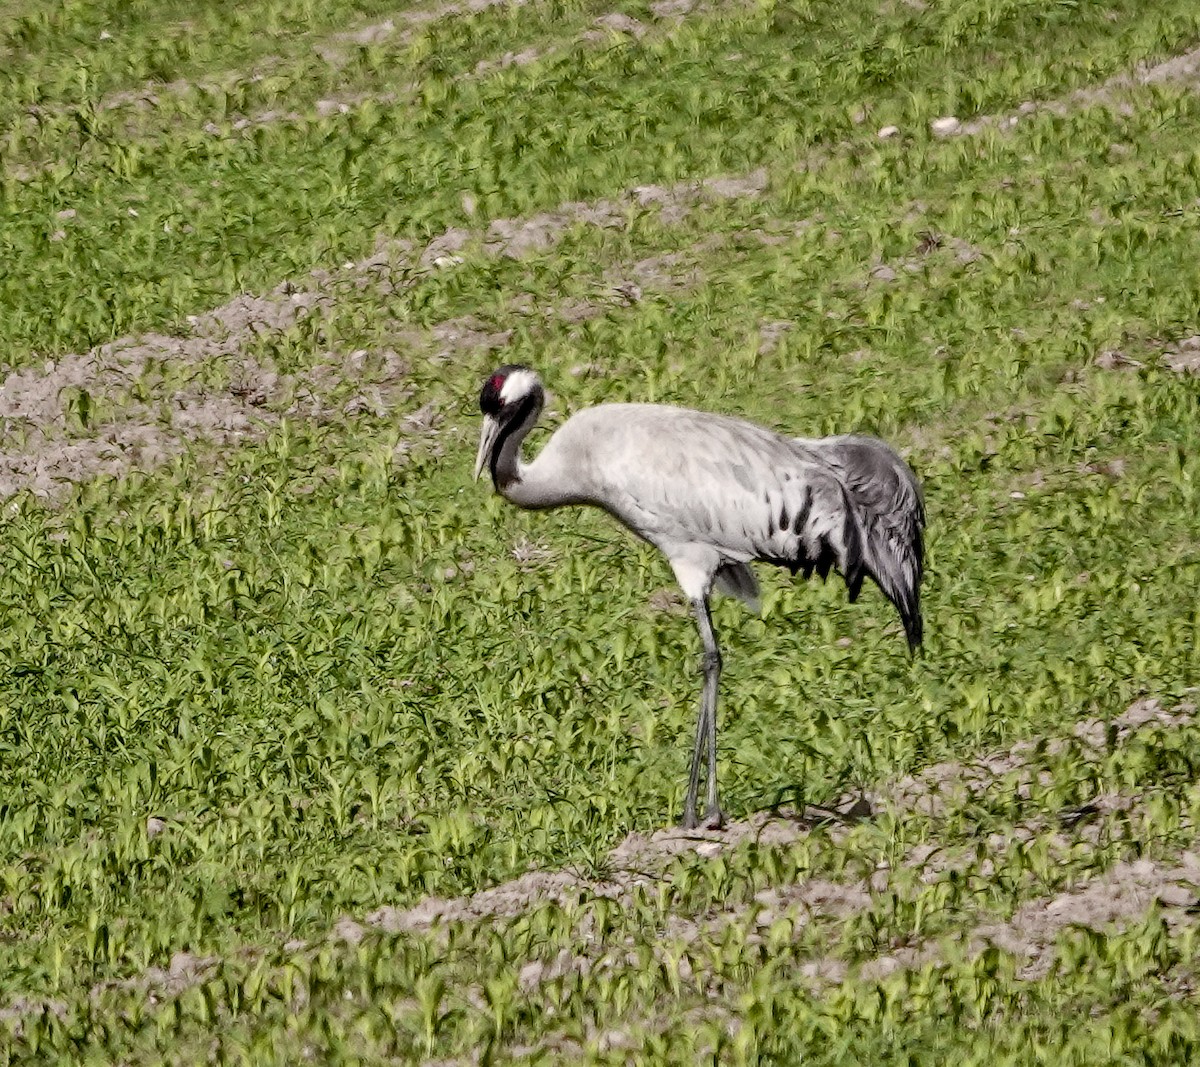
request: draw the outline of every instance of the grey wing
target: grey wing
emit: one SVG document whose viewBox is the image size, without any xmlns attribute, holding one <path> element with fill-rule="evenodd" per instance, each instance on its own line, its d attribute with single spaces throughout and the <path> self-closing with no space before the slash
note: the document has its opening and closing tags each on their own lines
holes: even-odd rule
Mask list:
<svg viewBox="0 0 1200 1067">
<path fill-rule="evenodd" d="M 757 588 L 747 564 L 756 559 L 824 577 L 834 565 L 842 572 L 853 600 L 868 574 L 899 610 L 911 647 L 920 643 L 922 631 L 918 589 L 922 578 L 924 509 L 919 483 L 899 455 L 875 438 L 850 436 L 813 440 L 783 438 L 760 426 L 721 416 L 653 405 L 602 405 L 577 414 L 568 425 L 579 500 L 599 505 L 672 558 L 702 559 L 719 588 L 750 600 Z"/>
<path fill-rule="evenodd" d="M 815 440 L 796 439 L 797 443 L 814 451 L 836 472 L 857 506 L 876 514 L 905 514 L 923 528 L 925 521 L 924 501 L 922 489 L 912 470 L 892 448 L 878 438 L 862 435 L 844 435 Z"/>
<path fill-rule="evenodd" d="M 623 419 L 608 415 L 608 428 L 621 424 L 620 446 L 608 451 L 602 503 L 634 530 L 670 554 L 673 546 L 698 543 L 712 546 L 727 565 L 757 559 L 824 575 L 836 563 L 848 577 L 859 568 L 856 532 L 839 479 L 824 461 L 812 451 L 756 425 L 715 415 L 672 409 L 631 409 L 622 412 Z M 745 573 L 730 574 L 720 579 L 720 587 L 741 597 L 751 595 Z"/>
</svg>

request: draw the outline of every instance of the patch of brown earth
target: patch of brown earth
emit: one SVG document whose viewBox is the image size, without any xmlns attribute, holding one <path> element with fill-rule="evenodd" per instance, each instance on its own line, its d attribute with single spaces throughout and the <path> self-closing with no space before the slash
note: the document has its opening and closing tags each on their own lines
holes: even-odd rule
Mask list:
<svg viewBox="0 0 1200 1067">
<path fill-rule="evenodd" d="M 1060 98 L 1043 102 L 1027 101 L 1014 111 L 1003 114 L 979 116 L 966 122 L 956 122 L 955 126 L 944 131 L 947 136 L 974 135 L 990 129 L 1007 129 L 1017 126 L 1021 119 L 1042 112 L 1063 116 L 1080 109 L 1100 105 L 1119 105 L 1123 93 L 1144 86 L 1170 84 L 1190 88 L 1200 87 L 1200 48 L 1152 65 L 1141 65 L 1131 72 L 1122 72 L 1097 85 L 1080 88 Z M 1123 104 L 1126 111 L 1132 111 L 1131 105 Z"/>
<path fill-rule="evenodd" d="M 1158 863 L 1146 860 L 1118 863 L 1099 876 L 1083 881 L 1065 893 L 1025 902 L 1009 921 L 984 923 L 950 938 L 973 957 L 992 945 L 1020 961 L 1017 976 L 1022 981 L 1036 981 L 1049 975 L 1057 958 L 1056 939 L 1069 929 L 1080 928 L 1111 936 L 1145 920 L 1154 907 L 1164 907 L 1163 919 L 1171 928 L 1195 922 L 1189 911 L 1200 896 L 1200 855 L 1188 851 L 1178 863 Z M 896 971 L 940 963 L 944 958 L 943 944 L 928 943 L 901 948 L 863 964 L 857 972 L 861 977 L 877 980 Z M 848 976 L 850 968 L 843 968 L 835 981 Z"/>
<path fill-rule="evenodd" d="M 1035 784 L 1048 785 L 1050 781 L 1043 776 L 1040 781 L 1031 761 L 1043 742 L 1019 741 L 1006 751 L 983 756 L 970 763 L 952 761 L 931 765 L 916 775 L 903 778 L 870 795 L 873 806 L 938 816 L 950 806 L 980 795 L 1004 780 L 1011 780 L 1018 796 L 1027 800 Z M 1113 721 L 1116 743 L 1124 743 L 1136 731 L 1146 726 L 1179 727 L 1195 721 L 1195 705 L 1187 701 L 1167 710 L 1156 697 L 1136 701 Z M 1075 725 L 1072 734 L 1083 746 L 1099 752 L 1107 745 L 1108 723 L 1098 719 L 1084 719 Z M 1044 745 L 1047 754 L 1054 756 L 1066 750 L 1070 742 L 1066 739 L 1054 739 Z"/>
<path fill-rule="evenodd" d="M 526 66 L 560 53 L 575 43 L 602 47 L 621 35 L 640 40 L 651 29 L 635 18 L 620 12 L 612 12 L 595 18 L 593 28 L 584 31 L 567 41 L 552 44 L 544 48 L 532 47 L 507 51 L 499 56 L 479 60 L 471 71 L 457 76 L 457 80 L 480 78 L 502 69 Z M 357 44 L 388 42 L 394 48 L 408 41 L 420 27 L 434 20 L 465 12 L 457 5 L 451 4 L 435 13 L 410 12 L 405 15 L 406 27 L 400 26 L 395 18 L 365 27 L 350 36 Z M 378 93 L 361 91 L 324 98 L 316 103 L 317 114 L 323 117 L 347 113 L 364 103 L 393 104 L 400 98 L 397 91 Z M 300 121 L 304 116 L 302 112 L 270 110 L 239 119 L 232 124 L 238 130 L 279 121 Z M 318 54 L 333 65 L 343 65 L 347 60 L 338 40 L 334 45 L 317 46 Z M 689 5 L 672 17 L 662 16 L 674 26 L 694 10 L 696 5 Z M 480 11 L 509 0 L 480 0 L 477 6 L 468 5 L 472 11 Z M 221 131 L 214 123 L 204 128 L 215 135 Z M 420 87 L 413 82 L 402 91 L 413 92 Z M 710 5 L 700 10 L 710 10 Z"/>
<path fill-rule="evenodd" d="M 573 225 L 624 228 L 630 202 L 651 203 L 676 220 L 705 200 L 752 195 L 765 184 L 765 173 L 633 191 L 628 202 L 568 203 L 555 210 L 524 218 L 494 220 L 483 235 L 452 227 L 419 249 L 406 241 L 391 242 L 363 262 L 311 273 L 307 289 L 286 281 L 264 296 L 239 295 L 222 307 L 189 319 L 190 333 L 184 336 L 153 334 L 121 340 L 6 376 L 0 387 L 0 496 L 26 489 L 48 499 L 60 494 L 72 483 L 134 469 L 151 469 L 196 443 L 231 445 L 264 432 L 284 413 L 323 418 L 330 412 L 323 396 L 358 370 L 365 352 L 320 363 L 305 375 L 281 375 L 241 355 L 242 345 L 255 335 L 285 331 L 305 317 L 333 307 L 338 286 L 374 286 L 384 295 L 415 284 L 432 271 L 454 268 L 470 246 L 487 256 L 521 258 L 549 248 Z M 447 358 L 461 351 L 503 348 L 512 332 L 491 330 L 469 315 L 420 331 L 398 330 L 397 341 L 433 351 L 433 358 Z M 677 253 L 642 261 L 610 277 L 616 297 L 640 299 L 642 285 L 695 284 L 699 277 L 689 268 L 682 277 L 667 272 L 680 261 Z M 342 414 L 385 414 L 392 404 L 408 397 L 405 362 L 393 352 L 379 381 L 343 405 Z M 212 363 L 228 366 L 230 383 L 220 388 L 187 379 Z M 577 321 L 600 313 L 612 302 L 585 301 L 566 309 Z M 109 406 L 118 412 L 94 425 L 77 415 L 83 397 L 102 414 Z"/>
<path fill-rule="evenodd" d="M 177 996 L 189 988 L 202 981 L 216 969 L 220 962 L 218 957 L 203 957 L 184 951 L 175 952 L 166 968 L 151 967 L 136 979 L 114 984 L 121 988 L 146 989 L 151 1004 Z M 100 986 L 93 990 L 94 997 L 107 986 Z"/>
<path fill-rule="evenodd" d="M 1025 980 L 1036 980 L 1048 974 L 1055 956 L 1053 942 L 1062 931 L 1075 926 L 1101 932 L 1117 930 L 1142 920 L 1156 903 L 1167 907 L 1164 917 L 1170 925 L 1187 921 L 1185 909 L 1195 903 L 1200 893 L 1200 855 L 1188 851 L 1175 863 L 1157 863 L 1145 860 L 1117 864 L 1102 875 L 1083 882 L 1066 893 L 1025 903 L 1008 922 L 981 926 L 974 931 L 972 945 L 977 949 L 990 943 L 1025 961 L 1018 976 Z"/>
<path fill-rule="evenodd" d="M 686 15 L 695 8 L 698 0 L 657 0 L 651 6 L 651 12 L 658 19 L 664 19 Z"/>
<path fill-rule="evenodd" d="M 953 261 L 960 265 L 967 265 L 985 258 L 985 253 L 977 246 L 956 236 L 927 231 L 919 236 L 917 245 L 912 254 L 890 264 L 880 262 L 869 270 L 868 281 L 887 283 L 895 282 L 903 273 L 916 274 L 925 268 L 930 257 L 939 252 L 944 260 L 947 253 L 952 254 Z"/>
<path fill-rule="evenodd" d="M 682 617 L 690 615 L 690 610 L 682 593 L 677 586 L 665 586 L 652 591 L 647 599 L 647 607 L 652 613 L 677 615 Z"/>
<path fill-rule="evenodd" d="M 449 3 L 429 9 L 408 9 L 351 30 L 339 31 L 313 44 L 313 51 L 324 61 L 334 67 L 346 66 L 356 49 L 385 45 L 392 51 L 403 47 L 427 26 L 438 21 L 479 13 L 497 6 L 522 7 L 530 0 L 467 0 L 463 3 Z M 198 83 L 179 78 L 169 83 L 149 82 L 137 88 L 112 92 L 102 99 L 98 108 L 107 111 L 122 109 L 145 111 L 160 107 L 163 97 L 183 95 L 196 87 L 212 93 L 239 83 L 261 84 L 285 62 L 280 57 L 264 57 L 252 73 L 230 71 Z M 557 44 L 545 49 L 528 47 L 479 61 L 472 71 L 458 78 L 478 78 L 509 67 L 529 65 L 576 43 L 603 45 L 619 34 L 641 39 L 650 27 L 621 11 L 598 16 L 593 22 L 593 29 L 585 30 L 564 44 Z M 367 102 L 382 105 L 395 104 L 402 93 L 415 91 L 419 86 L 415 82 L 399 90 L 376 92 L 367 90 L 341 92 L 319 99 L 312 105 L 319 118 L 348 113 Z M 231 125 L 236 131 L 281 121 L 299 121 L 305 117 L 301 110 L 270 109 L 235 118 Z M 699 7 L 695 0 L 665 0 L 654 12 L 657 21 L 673 27 Z M 214 136 L 222 132 L 219 125 L 209 122 L 203 128 Z M 710 10 L 712 3 L 699 9 Z"/>
<path fill-rule="evenodd" d="M 372 927 L 390 932 L 431 933 L 449 923 L 503 921 L 549 901 L 565 906 L 600 898 L 628 904 L 638 890 L 660 883 L 672 858 L 691 852 L 711 859 L 749 840 L 778 847 L 801 839 L 815 824 L 834 824 L 830 837 L 836 842 L 869 809 L 860 798 L 842 812 L 812 807 L 800 817 L 762 813 L 718 831 L 666 829 L 651 834 L 631 833 L 610 852 L 603 874 L 585 876 L 571 871 L 535 871 L 488 890 L 457 898 L 429 898 L 410 908 L 381 907 L 361 921 L 345 916 L 334 925 L 330 938 L 357 945 Z M 971 956 L 993 944 L 1023 960 L 1019 976 L 1030 981 L 1048 974 L 1055 958 L 1054 938 L 1072 926 L 1113 932 L 1141 920 L 1156 903 L 1170 909 L 1165 919 L 1172 925 L 1190 921 L 1188 911 L 1200 895 L 1200 853 L 1189 851 L 1170 861 L 1140 860 L 1120 863 L 1057 894 L 1025 902 L 1007 921 L 982 921 L 953 935 Z M 780 918 L 799 928 L 819 918 L 845 919 L 868 910 L 879 895 L 892 890 L 891 871 L 883 864 L 867 881 L 812 878 L 760 891 L 749 908 L 739 905 L 702 917 L 671 917 L 656 950 L 684 981 L 691 981 L 691 964 L 680 950 L 700 940 L 720 939 L 725 925 L 747 927 L 747 942 L 757 943 Z M 816 957 L 804 963 L 799 977 L 817 990 L 853 976 L 876 980 L 899 969 L 935 964 L 943 958 L 945 940 L 901 947 L 853 969 L 837 957 Z M 579 947 L 550 961 L 531 961 L 520 971 L 520 985 L 527 991 L 556 976 L 634 962 L 629 946 L 605 944 L 581 926 Z M 93 996 L 112 988 L 145 990 L 152 1003 L 180 993 L 208 975 L 216 961 L 178 952 L 167 968 L 152 968 L 134 978 L 95 987 Z M 1194 722 L 1194 708 L 1187 704 L 1167 710 L 1156 699 L 1138 701 L 1113 721 L 1123 739 L 1146 727 L 1173 728 Z M 952 871 L 967 873 L 977 858 L 974 849 L 943 850 L 931 843 L 911 848 L 902 865 L 922 869 L 921 884 L 939 881 Z M 1023 743 L 975 762 L 965 777 L 982 782 L 1014 771 L 1036 746 Z M 962 765 L 943 764 L 894 787 L 882 786 L 877 796 L 908 795 L 913 781 L 924 780 L 930 790 L 940 789 L 948 768 L 961 777 Z M 0 1018 L 19 1020 L 32 1013 L 63 1010 L 53 1003 L 28 1000 L 0 1007 Z M 1133 806 L 1127 798 L 1112 797 L 1107 809 L 1120 812 Z M 1097 736 L 1096 724 L 1088 720 L 1076 730 L 1087 739 Z M 292 940 L 286 951 L 302 952 L 320 944 Z M 1008 838 L 988 842 L 998 852 L 1012 844 Z M 977 872 L 985 878 L 990 869 L 986 863 Z"/>
<path fill-rule="evenodd" d="M 606 876 L 583 876 L 567 871 L 531 872 L 512 881 L 463 898 L 429 898 L 412 908 L 381 908 L 367 916 L 366 923 L 391 932 L 427 930 L 447 923 L 511 918 L 542 902 L 564 904 L 584 898 L 598 897 L 629 901 L 636 886 L 653 884 L 661 878 L 656 869 L 680 854 L 692 852 L 709 858 L 751 839 L 770 844 L 782 844 L 799 839 L 810 824 L 759 816 L 746 821 L 732 823 L 723 831 L 667 829 L 648 835 L 633 832 L 609 853 Z"/>
<path fill-rule="evenodd" d="M 118 417 L 103 418 L 105 400 L 152 377 L 151 361 L 171 361 L 177 368 L 233 351 L 233 343 L 198 337 L 185 339 L 151 335 L 136 342 L 119 342 L 47 363 L 43 369 L 12 372 L 0 386 L 0 497 L 26 489 L 42 497 L 53 497 L 68 484 L 132 469 L 151 469 L 183 450 L 189 441 L 203 439 L 227 445 L 236 443 L 272 419 L 249 399 L 192 385 L 158 392 L 154 399 L 123 404 Z M 94 425 L 84 412 L 95 405 L 103 420 Z M 75 421 L 82 423 L 77 433 L 67 429 Z"/>
<path fill-rule="evenodd" d="M 52 1016 L 60 1020 L 65 1018 L 68 1010 L 66 1005 L 60 1001 L 22 996 L 17 996 L 7 1004 L 0 1008 L 0 1022 L 6 1025 L 13 1036 L 18 1038 L 23 1035 L 26 1020 Z"/>
<path fill-rule="evenodd" d="M 480 60 L 473 70 L 474 77 L 482 77 L 496 70 L 500 70 L 515 66 L 527 66 L 543 58 L 544 54 L 540 49 L 529 47 L 518 51 L 509 51 L 496 58 Z"/>
<path fill-rule="evenodd" d="M 1200 335 L 1194 335 L 1176 342 L 1163 356 L 1163 362 L 1167 368 L 1178 373 L 1185 373 L 1200 375 Z"/>
<path fill-rule="evenodd" d="M 782 342 L 784 336 L 794 328 L 795 324 L 785 320 L 766 321 L 759 325 L 758 333 L 759 339 L 758 348 L 759 354 L 768 355 L 775 351 Z"/>
<path fill-rule="evenodd" d="M 393 48 L 400 47 L 426 26 L 439 21 L 478 13 L 497 6 L 514 8 L 524 6 L 530 0 L 466 0 L 425 8 L 402 9 L 385 18 L 348 30 L 337 31 L 314 43 L 312 49 L 320 58 L 334 66 L 344 65 L 356 49 L 386 43 Z M 200 82 L 178 79 L 171 82 L 148 82 L 136 88 L 114 91 L 104 96 L 98 105 L 100 110 L 158 107 L 165 96 L 181 95 L 195 88 L 213 92 L 236 82 L 261 83 L 283 64 L 281 57 L 269 56 L 259 60 L 251 72 L 229 70 Z M 318 102 L 318 113 L 330 114 L 340 111 L 352 98 Z M 358 94 L 357 103 L 368 99 L 383 102 L 379 94 Z M 270 121 L 264 113 L 247 122 Z M 297 116 L 277 112 L 273 117 L 277 119 Z"/>
</svg>

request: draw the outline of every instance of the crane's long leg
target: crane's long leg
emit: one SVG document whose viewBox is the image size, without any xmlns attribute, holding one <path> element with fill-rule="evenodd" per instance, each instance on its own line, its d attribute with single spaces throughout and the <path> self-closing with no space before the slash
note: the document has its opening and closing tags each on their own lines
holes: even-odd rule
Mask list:
<svg viewBox="0 0 1200 1067">
<path fill-rule="evenodd" d="M 708 767 L 707 786 L 707 808 L 703 821 L 705 828 L 718 829 L 724 825 L 724 816 L 719 807 L 716 750 L 716 711 L 718 686 L 722 662 L 711 620 L 707 598 L 693 600 L 693 606 L 704 650 L 703 661 L 704 682 L 695 737 L 682 826 L 688 829 L 697 828 L 696 806 L 699 786 L 701 757 L 707 740 Z"/>
</svg>

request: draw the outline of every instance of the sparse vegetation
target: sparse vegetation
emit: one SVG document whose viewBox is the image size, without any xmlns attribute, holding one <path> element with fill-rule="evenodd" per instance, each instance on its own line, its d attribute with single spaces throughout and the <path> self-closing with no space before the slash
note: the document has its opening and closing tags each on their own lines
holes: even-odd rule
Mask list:
<svg viewBox="0 0 1200 1067">
<path fill-rule="evenodd" d="M 1185 1063 L 1200 1051 L 1196 974 L 1200 645 L 1198 499 L 1200 12 L 1181 0 L 1106 3 L 469 3 L 396 9 L 380 3 L 100 3 L 0 0 L 0 331 L 6 367 L 0 422 L 0 1031 L 3 1062 L 437 1062 Z M 804 435 L 863 429 L 898 443 L 925 480 L 930 515 L 925 657 L 911 663 L 885 601 L 764 572 L 764 617 L 721 602 L 715 621 L 728 648 L 720 738 L 727 835 L 673 835 L 694 709 L 694 628 L 675 612 L 666 564 L 597 515 L 523 515 L 469 483 L 479 377 L 501 360 L 538 365 L 563 412 L 605 399 L 660 399 L 740 413 Z"/>
</svg>

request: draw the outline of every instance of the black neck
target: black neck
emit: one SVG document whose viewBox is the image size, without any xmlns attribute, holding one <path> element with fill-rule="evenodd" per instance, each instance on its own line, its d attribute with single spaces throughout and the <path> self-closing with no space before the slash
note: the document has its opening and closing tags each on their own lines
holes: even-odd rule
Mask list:
<svg viewBox="0 0 1200 1067">
<path fill-rule="evenodd" d="M 518 454 L 521 441 L 536 422 L 544 401 L 543 390 L 538 386 L 522 399 L 510 418 L 504 423 L 492 449 L 489 459 L 489 465 L 493 483 L 497 490 L 502 490 L 518 479 L 519 458 Z"/>
</svg>

